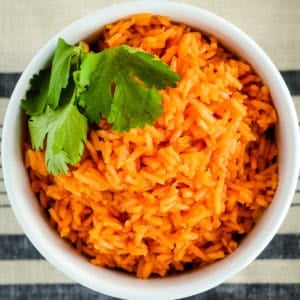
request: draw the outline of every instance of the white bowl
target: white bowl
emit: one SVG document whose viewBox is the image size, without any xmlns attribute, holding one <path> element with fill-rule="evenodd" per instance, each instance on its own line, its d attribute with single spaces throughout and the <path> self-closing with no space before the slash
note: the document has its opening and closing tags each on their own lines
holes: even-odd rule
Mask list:
<svg viewBox="0 0 300 300">
<path fill-rule="evenodd" d="M 99 10 L 83 18 L 67 27 L 50 40 L 37 54 L 25 70 L 15 88 L 6 113 L 3 130 L 2 147 L 3 173 L 8 196 L 15 214 L 25 233 L 33 244 L 47 260 L 63 273 L 77 282 L 98 292 L 120 298 L 165 300 L 185 297 L 200 293 L 212 288 L 223 282 L 244 268 L 260 254 L 276 233 L 283 221 L 288 211 L 295 191 L 299 169 L 300 148 L 297 116 L 288 90 L 280 74 L 272 62 L 256 43 L 240 30 L 225 20 L 215 15 L 197 7 L 168 1 L 138 1 L 115 5 Z M 22 159 L 22 132 L 24 125 L 23 113 L 20 108 L 20 100 L 24 97 L 31 76 L 45 66 L 53 53 L 58 37 L 62 37 L 70 43 L 76 43 L 85 38 L 106 24 L 139 12 L 150 12 L 154 14 L 167 15 L 174 21 L 183 22 L 215 36 L 231 49 L 250 63 L 269 87 L 279 116 L 277 134 L 279 149 L 279 186 L 273 201 L 260 221 L 248 235 L 238 249 L 230 256 L 203 269 L 166 278 L 142 280 L 126 274 L 92 265 L 61 239 L 44 218 L 35 196 L 30 189 L 28 176 Z"/>
</svg>

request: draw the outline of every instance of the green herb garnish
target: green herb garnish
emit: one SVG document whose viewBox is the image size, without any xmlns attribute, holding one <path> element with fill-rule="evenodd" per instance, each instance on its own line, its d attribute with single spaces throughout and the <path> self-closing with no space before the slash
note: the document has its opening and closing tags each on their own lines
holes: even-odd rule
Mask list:
<svg viewBox="0 0 300 300">
<path fill-rule="evenodd" d="M 74 46 L 67 44 L 63 39 L 59 39 L 57 45 L 51 67 L 34 75 L 30 82 L 30 88 L 26 95 L 26 99 L 22 101 L 22 107 L 29 116 L 28 125 L 33 150 L 38 150 L 46 148 L 46 165 L 49 172 L 55 175 L 68 172 L 68 164 L 73 165 L 79 162 L 83 154 L 85 144 L 87 139 L 88 123 L 98 123 L 101 117 L 105 117 L 114 130 L 121 132 L 127 131 L 135 127 L 143 127 L 147 124 L 152 124 L 162 113 L 161 96 L 157 91 L 164 89 L 168 86 L 175 87 L 177 82 L 181 77 L 153 55 L 125 45 L 107 49 L 97 53 L 89 53 L 85 52 L 82 45 Z"/>
</svg>

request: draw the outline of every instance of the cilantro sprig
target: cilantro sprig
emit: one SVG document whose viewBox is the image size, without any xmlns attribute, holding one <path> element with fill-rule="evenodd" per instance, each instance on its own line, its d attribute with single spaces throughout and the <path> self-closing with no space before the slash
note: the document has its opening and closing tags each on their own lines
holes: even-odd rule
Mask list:
<svg viewBox="0 0 300 300">
<path fill-rule="evenodd" d="M 166 86 L 175 87 L 177 82 L 181 77 L 153 55 L 125 45 L 106 49 L 98 53 L 89 53 L 85 52 L 83 45 L 71 46 L 62 39 L 58 39 L 54 56 L 50 67 L 41 71 L 33 76 L 30 82 L 30 87 L 21 105 L 29 117 L 28 126 L 33 150 L 45 149 L 45 155 L 47 170 L 54 175 L 68 172 L 68 165 L 74 165 L 79 162 L 83 154 L 87 136 L 89 123 L 99 123 L 100 118 L 104 116 L 115 131 L 123 132 L 135 127 L 143 127 L 147 124 L 152 124 L 162 113 L 161 96 L 158 91 L 166 88 Z"/>
</svg>

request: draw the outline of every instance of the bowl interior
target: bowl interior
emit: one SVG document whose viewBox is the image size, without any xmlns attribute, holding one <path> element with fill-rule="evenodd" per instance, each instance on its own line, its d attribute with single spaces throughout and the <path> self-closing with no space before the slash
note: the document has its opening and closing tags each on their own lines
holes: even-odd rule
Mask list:
<svg viewBox="0 0 300 300">
<path fill-rule="evenodd" d="M 299 139 L 297 118 L 291 97 L 285 84 L 276 68 L 268 57 L 253 41 L 237 28 L 221 18 L 199 8 L 168 1 L 138 1 L 115 5 L 98 11 L 79 20 L 60 32 L 47 43 L 37 54 L 22 75 L 12 95 L 4 121 L 2 151 L 4 177 L 8 195 L 13 209 L 20 224 L 31 241 L 46 259 L 62 272 L 74 280 L 92 289 L 115 297 L 135 299 L 171 299 L 185 297 L 207 290 L 224 281 L 242 269 L 258 256 L 275 234 L 286 215 L 291 202 L 296 185 L 299 168 Z M 24 125 L 23 113 L 20 108 L 20 100 L 24 97 L 31 76 L 46 65 L 53 53 L 58 37 L 62 37 L 70 43 L 76 43 L 97 31 L 106 24 L 139 12 L 149 12 L 154 14 L 169 15 L 173 21 L 187 23 L 194 28 L 207 32 L 217 37 L 223 44 L 250 63 L 270 88 L 272 97 L 279 116 L 279 122 L 277 130 L 278 143 L 280 152 L 279 157 L 279 186 L 273 202 L 255 227 L 235 252 L 226 258 L 203 269 L 165 278 L 145 280 L 137 279 L 124 273 L 101 268 L 92 265 L 62 240 L 54 230 L 50 228 L 30 188 L 27 173 L 23 163 L 22 146 L 22 129 Z"/>
</svg>

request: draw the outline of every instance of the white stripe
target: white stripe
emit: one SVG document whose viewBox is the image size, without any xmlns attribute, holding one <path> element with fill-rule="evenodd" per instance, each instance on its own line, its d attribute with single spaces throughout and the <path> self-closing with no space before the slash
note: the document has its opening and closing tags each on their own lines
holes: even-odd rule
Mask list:
<svg viewBox="0 0 300 300">
<path fill-rule="evenodd" d="M 9 235 L 20 234 L 24 234 L 24 233 L 17 221 L 15 217 L 11 208 L 9 207 L 0 207 L 0 235 L 2 234 Z M 1 267 L 0 269 L 1 271 Z"/>
<path fill-rule="evenodd" d="M 0 193 L 0 209 L 1 211 L 1 206 L 9 206 L 10 204 L 6 193 L 4 194 L 5 193 Z"/>
<path fill-rule="evenodd" d="M 0 68 L 1 72 L 19 72 L 23 70 L 32 58 L 35 53 L 56 33 L 77 19 L 100 8 L 109 4 L 107 0 L 89 0 L 85 1 L 77 0 L 56 0 L 48 1 L 46 5 L 43 1 L 28 0 L 24 1 L 1 0 L 0 24 L 1 32 L 1 42 L 4 46 L 0 48 Z M 280 69 L 300 69 L 300 63 L 298 55 L 300 47 L 300 40 L 297 28 L 300 28 L 299 7 L 299 1 L 288 1 L 288 5 L 283 5 L 282 0 L 263 1 L 257 0 L 248 1 L 232 0 L 227 5 L 222 1 L 213 1 L 185 0 L 180 2 L 190 3 L 218 14 L 238 26 L 253 38 L 269 55 Z M 116 1 L 109 1 L 120 3 L 128 0 L 120 0 Z"/>
<path fill-rule="evenodd" d="M 300 204 L 300 194 L 298 191 L 297 194 L 296 192 L 292 203 L 295 204 Z M 297 187 L 299 190 L 299 185 L 300 181 L 298 180 Z"/>
<path fill-rule="evenodd" d="M 6 110 L 7 107 L 9 102 L 9 98 L 0 98 L 0 116 L 1 124 L 3 124 L 4 117 Z M 1 130 L 1 136 L 2 134 L 2 128 Z"/>
<path fill-rule="evenodd" d="M 0 261 L 0 270 L 6 270 L 0 273 L 0 284 L 40 284 L 47 283 L 51 284 L 58 283 L 71 283 L 73 282 L 57 270 L 45 260 L 16 260 L 12 261 Z"/>
<path fill-rule="evenodd" d="M 275 260 L 256 260 L 251 264 L 244 270 L 229 280 L 228 283 L 243 283 L 252 284 L 257 283 L 264 284 L 262 283 L 274 284 L 279 283 L 283 284 L 300 283 L 300 260 Z"/>
<path fill-rule="evenodd" d="M 300 234 L 299 215 L 300 217 L 300 206 L 294 206 L 290 208 L 288 213 L 285 219 L 278 232 L 278 234 Z"/>
<path fill-rule="evenodd" d="M 6 191 L 5 186 L 3 181 L 0 181 L 0 193 L 6 193 Z"/>
<path fill-rule="evenodd" d="M 293 96 L 293 99 L 295 103 L 298 102 L 300 102 L 300 96 Z"/>
<path fill-rule="evenodd" d="M 12 261 L 0 261 L 0 270 L 6 270 L 0 273 L 0 284 L 42 284 L 46 283 L 51 284 L 68 284 L 74 282 L 68 278 L 57 270 L 45 260 L 16 260 Z M 300 260 L 256 260 L 245 269 L 227 281 L 227 283 L 253 284 L 258 283 L 265 283 L 274 284 L 279 283 L 283 284 L 294 283 L 300 283 Z"/>
</svg>

